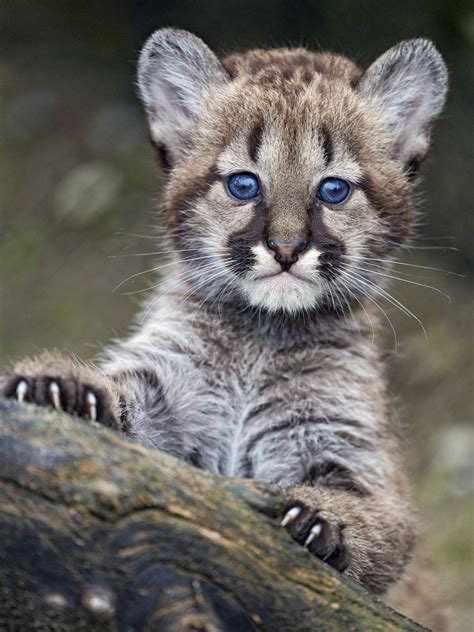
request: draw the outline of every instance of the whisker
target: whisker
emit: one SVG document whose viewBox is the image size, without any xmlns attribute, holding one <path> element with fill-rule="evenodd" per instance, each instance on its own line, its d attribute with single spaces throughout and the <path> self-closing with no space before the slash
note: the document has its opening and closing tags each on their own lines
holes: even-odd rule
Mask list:
<svg viewBox="0 0 474 632">
<path fill-rule="evenodd" d="M 201 255 L 203 256 L 174 260 L 163 265 L 156 266 L 147 270 L 138 272 L 130 276 L 122 281 L 114 288 L 113 293 L 114 293 L 127 282 L 142 275 L 154 272 L 157 272 L 164 268 L 184 262 L 196 261 L 215 258 L 212 255 Z"/>
<path fill-rule="evenodd" d="M 121 231 L 114 232 L 115 237 L 116 236 L 126 236 L 135 238 L 152 239 L 157 239 L 157 235 L 143 235 L 132 233 L 125 232 Z"/>
<path fill-rule="evenodd" d="M 331 283 L 327 283 L 326 286 L 326 288 L 329 292 L 332 304 L 333 310 L 336 311 L 337 311 L 335 302 L 334 297 L 331 286 Z"/>
<path fill-rule="evenodd" d="M 169 280 L 174 281 L 180 278 L 179 283 L 171 283 L 169 288 L 161 292 L 150 301 L 144 311 L 141 320 L 142 324 L 149 312 L 160 299 L 176 290 L 181 286 L 187 283 L 195 276 L 196 272 L 195 270 L 185 270 L 179 274 L 164 280 L 155 287 L 157 287 L 162 283 Z M 202 267 L 200 270 L 201 273 L 211 272 L 219 267 L 217 263 L 212 263 Z M 155 289 L 154 287 L 149 289 Z"/>
<path fill-rule="evenodd" d="M 226 276 L 226 269 L 221 269 L 215 274 L 205 278 L 201 283 L 193 287 L 191 291 L 185 294 L 180 300 L 179 304 L 182 304 L 195 294 L 201 289 L 212 281 L 214 281 L 218 278 Z M 207 299 L 208 301 L 208 296 L 205 296 L 203 300 L 199 304 L 197 308 L 198 311 Z M 192 323 L 194 320 L 194 311 L 192 317 Z"/>
<path fill-rule="evenodd" d="M 166 282 L 178 280 L 182 277 L 187 277 L 191 278 L 195 274 L 195 270 L 183 270 L 175 275 L 167 276 L 161 279 L 155 284 L 151 286 L 137 290 L 129 292 L 124 292 L 120 294 L 123 296 L 128 296 L 145 292 L 153 290 L 161 286 Z M 211 268 L 219 266 L 218 262 L 208 264 Z M 208 267 L 204 266 L 199 269 L 203 271 Z M 182 282 L 181 282 L 173 287 L 178 287 Z"/>
<path fill-rule="evenodd" d="M 390 264 L 384 266 L 384 265 L 369 262 L 362 260 L 365 266 L 370 266 L 369 271 L 395 272 L 399 275 L 405 277 L 417 279 L 432 278 L 431 276 L 427 276 L 405 272 L 397 269 L 393 270 Z M 353 265 L 357 265 L 356 264 L 355 260 Z"/>
<path fill-rule="evenodd" d="M 457 237 L 450 235 L 452 236 L 439 236 L 435 237 L 431 236 L 419 236 L 418 235 L 417 240 L 424 241 L 431 240 L 438 241 L 443 239 L 450 240 L 455 240 L 456 238 Z"/>
<path fill-rule="evenodd" d="M 401 249 L 408 250 L 429 250 L 436 251 L 438 250 L 445 251 L 460 252 L 458 248 L 450 246 L 422 246 L 404 245 Z"/>
<path fill-rule="evenodd" d="M 399 301 L 385 290 L 371 281 L 365 278 L 358 275 L 351 269 L 351 274 L 360 282 L 367 286 L 379 294 L 394 306 L 399 308 L 407 317 L 411 317 L 418 322 L 426 338 L 428 338 L 426 330 L 422 322 L 418 317 Z"/>
<path fill-rule="evenodd" d="M 449 303 L 451 302 L 451 297 L 442 291 L 435 287 L 425 284 L 402 278 L 377 271 L 360 267 L 356 265 L 353 268 L 360 271 L 365 272 L 379 276 L 396 280 L 417 286 L 432 290 L 447 298 Z"/>
<path fill-rule="evenodd" d="M 187 253 L 191 255 L 192 251 L 191 247 L 186 249 L 173 249 L 166 251 L 161 251 L 138 253 L 128 253 L 116 255 L 108 255 L 108 258 L 122 258 L 135 257 L 150 256 L 167 255 L 181 253 Z M 229 249 L 227 247 L 217 248 L 213 248 L 213 252 L 228 252 Z"/>
<path fill-rule="evenodd" d="M 219 293 L 212 303 L 211 305 L 211 309 L 217 301 L 217 310 L 220 315 L 220 301 L 224 299 L 225 293 L 228 287 L 233 283 L 234 279 L 230 277 L 230 279 Z"/>
<path fill-rule="evenodd" d="M 345 319 L 346 324 L 349 326 L 349 324 L 347 320 L 346 313 L 342 304 L 342 300 L 343 298 L 349 310 L 351 317 L 354 321 L 358 327 L 359 335 L 361 335 L 361 333 L 358 321 L 354 317 L 350 303 L 347 298 L 343 293 L 339 291 L 338 285 L 334 285 L 334 290 L 339 300 L 339 303 Z"/>
<path fill-rule="evenodd" d="M 375 341 L 375 331 L 374 327 L 373 322 L 367 310 L 356 294 L 353 293 L 347 284 L 343 281 L 341 277 L 339 277 L 338 280 L 355 300 L 356 300 L 366 315 L 372 331 L 372 345 Z"/>
<path fill-rule="evenodd" d="M 360 256 L 358 255 L 352 257 L 345 255 L 341 255 L 341 257 L 355 263 L 359 260 L 368 261 L 372 261 L 384 263 L 390 265 L 396 265 L 417 268 L 434 271 L 441 272 L 451 275 L 462 277 L 465 276 L 458 273 L 443 269 L 435 267 L 415 264 L 404 262 L 396 261 L 389 259 L 386 260 L 377 258 Z"/>
<path fill-rule="evenodd" d="M 364 288 L 360 287 L 359 283 L 350 282 L 354 280 L 352 278 L 346 277 L 348 281 L 353 288 L 358 291 L 376 306 L 383 315 L 389 324 L 394 338 L 394 352 L 396 357 L 398 353 L 398 339 L 395 328 L 391 320 L 385 311 L 379 303 L 371 296 L 368 293 Z"/>
</svg>

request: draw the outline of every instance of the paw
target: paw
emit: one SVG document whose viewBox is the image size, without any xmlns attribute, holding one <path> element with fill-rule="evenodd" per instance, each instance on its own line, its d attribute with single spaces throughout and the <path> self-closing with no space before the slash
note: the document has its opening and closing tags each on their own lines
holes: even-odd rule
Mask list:
<svg viewBox="0 0 474 632">
<path fill-rule="evenodd" d="M 310 508 L 298 502 L 290 502 L 286 507 L 281 524 L 297 542 L 306 548 L 314 555 L 341 572 L 348 568 L 350 560 L 350 554 L 347 546 L 344 541 L 343 535 L 344 525 L 329 517 L 321 515 L 320 509 Z"/>
<path fill-rule="evenodd" d="M 60 410 L 118 429 L 119 425 L 113 412 L 112 395 L 101 381 L 101 376 L 86 368 L 76 366 L 66 361 L 62 361 L 55 364 L 46 362 L 44 367 L 27 361 L 14 369 L 13 373 L 3 380 L 0 395 L 23 402 L 27 402 Z"/>
</svg>

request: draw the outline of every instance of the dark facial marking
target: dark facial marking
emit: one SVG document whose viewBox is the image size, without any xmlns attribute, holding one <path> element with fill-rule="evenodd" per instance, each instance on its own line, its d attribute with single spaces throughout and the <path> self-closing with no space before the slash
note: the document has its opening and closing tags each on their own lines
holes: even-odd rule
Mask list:
<svg viewBox="0 0 474 632">
<path fill-rule="evenodd" d="M 325 225 L 322 218 L 321 206 L 316 199 L 309 209 L 309 214 L 312 238 L 312 242 L 318 250 L 322 253 L 319 258 L 320 266 L 320 272 L 329 279 L 333 278 L 340 272 L 341 256 L 345 254 L 346 250 L 344 245 L 339 239 L 332 235 L 328 228 Z"/>
<path fill-rule="evenodd" d="M 330 133 L 327 127 L 324 124 L 321 129 L 321 141 L 323 148 L 324 153 L 325 167 L 332 161 L 333 157 L 333 145 Z"/>
<path fill-rule="evenodd" d="M 251 159 L 256 164 L 258 157 L 259 149 L 260 149 L 263 131 L 263 120 L 259 119 L 253 126 L 248 138 L 248 152 Z"/>
<path fill-rule="evenodd" d="M 227 243 L 230 253 L 230 258 L 232 262 L 232 270 L 237 274 L 243 274 L 253 267 L 255 261 L 255 257 L 250 248 L 256 245 L 261 241 L 267 219 L 268 213 L 265 203 L 261 199 L 255 206 L 254 212 L 250 221 L 246 227 L 242 230 L 229 236 Z"/>
<path fill-rule="evenodd" d="M 366 173 L 360 180 L 358 184 L 365 194 L 371 204 L 375 209 L 378 215 L 384 222 L 387 228 L 387 235 L 388 239 L 380 240 L 372 240 L 368 239 L 367 244 L 369 244 L 374 248 L 373 252 L 379 254 L 387 254 L 393 249 L 394 245 L 404 243 L 411 231 L 413 220 L 413 209 L 408 196 L 400 195 L 399 191 L 394 192 L 384 187 L 377 186 L 375 179 Z"/>
<path fill-rule="evenodd" d="M 168 226 L 173 231 L 178 245 L 182 246 L 186 244 L 187 225 L 186 220 L 186 213 L 200 197 L 204 196 L 210 188 L 220 177 L 214 164 L 206 170 L 204 174 L 194 174 L 190 171 L 188 180 L 185 185 L 181 186 L 179 190 L 166 209 Z"/>
<path fill-rule="evenodd" d="M 255 263 L 255 257 L 251 250 L 250 246 L 252 245 L 247 239 L 236 235 L 231 235 L 228 240 L 228 247 L 230 251 L 230 258 L 232 261 L 232 269 L 237 275 L 242 275 L 250 269 Z"/>
</svg>

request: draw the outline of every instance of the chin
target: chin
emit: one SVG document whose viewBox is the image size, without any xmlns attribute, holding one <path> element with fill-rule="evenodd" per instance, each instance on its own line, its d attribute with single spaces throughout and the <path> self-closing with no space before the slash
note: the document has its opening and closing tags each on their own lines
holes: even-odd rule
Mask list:
<svg viewBox="0 0 474 632">
<path fill-rule="evenodd" d="M 255 307 L 261 308 L 271 313 L 285 312 L 289 314 L 295 314 L 315 308 L 322 293 L 322 288 L 312 281 L 310 282 L 288 273 L 281 273 L 275 275 L 243 281 L 242 288 L 249 304 Z"/>
</svg>

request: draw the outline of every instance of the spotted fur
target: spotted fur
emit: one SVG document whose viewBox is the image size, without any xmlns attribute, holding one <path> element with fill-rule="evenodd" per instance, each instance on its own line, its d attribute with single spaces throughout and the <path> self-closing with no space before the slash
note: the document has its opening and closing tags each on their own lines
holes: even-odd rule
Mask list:
<svg viewBox="0 0 474 632">
<path fill-rule="evenodd" d="M 409 235 L 414 217 L 412 167 L 426 156 L 432 123 L 443 105 L 447 75 L 439 53 L 426 39 L 404 42 L 390 50 L 365 71 L 341 56 L 298 49 L 256 50 L 219 60 L 201 40 L 183 31 L 166 29 L 156 32 L 146 44 L 139 61 L 139 90 L 149 121 L 151 137 L 168 169 L 162 210 L 170 244 L 177 252 L 158 292 L 147 305 L 144 322 L 127 339 L 108 350 L 97 377 L 97 395 L 127 434 L 211 472 L 278 483 L 287 491 L 289 509 L 296 508 L 287 527 L 293 537 L 342 572 L 379 594 L 401 576 L 414 546 L 414 527 L 403 461 L 387 399 L 383 362 L 371 337 L 379 322 L 374 310 L 374 275 L 357 267 L 362 257 L 374 257 L 382 267 Z M 34 400 L 34 385 L 41 378 L 83 381 L 95 388 L 90 371 L 47 355 L 13 368 L 3 392 L 12 396 L 23 379 L 26 399 Z M 240 172 L 256 173 L 262 190 L 257 200 L 233 200 L 226 189 L 227 176 Z M 337 176 L 351 182 L 351 196 L 342 206 L 331 206 L 318 200 L 318 185 L 324 178 Z M 290 269 L 281 267 L 268 243 L 269 236 L 304 243 Z"/>
</svg>

